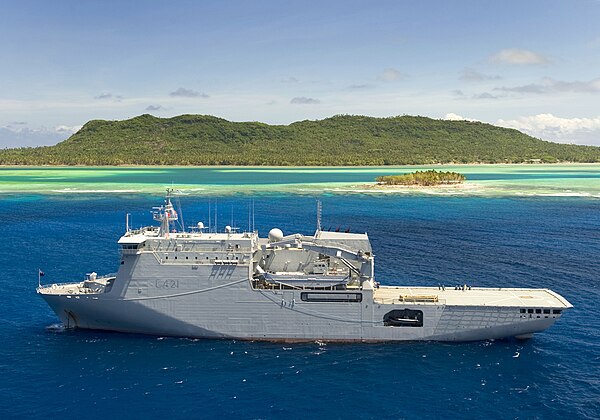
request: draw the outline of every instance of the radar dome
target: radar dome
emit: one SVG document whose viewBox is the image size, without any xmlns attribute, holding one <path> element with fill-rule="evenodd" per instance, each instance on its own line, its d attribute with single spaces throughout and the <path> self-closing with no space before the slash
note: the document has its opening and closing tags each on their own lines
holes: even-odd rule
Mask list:
<svg viewBox="0 0 600 420">
<path fill-rule="evenodd" d="M 204 226 L 203 222 L 198 222 L 197 225 L 198 229 L 203 229 L 204 227 Z"/>
<path fill-rule="evenodd" d="M 269 231 L 268 236 L 270 242 L 275 242 L 280 241 L 283 239 L 284 235 L 282 231 L 278 228 L 274 228 Z"/>
<path fill-rule="evenodd" d="M 227 225 L 226 227 L 225 225 L 225 232 L 227 233 L 231 233 L 232 231 L 232 230 L 231 226 Z"/>
</svg>

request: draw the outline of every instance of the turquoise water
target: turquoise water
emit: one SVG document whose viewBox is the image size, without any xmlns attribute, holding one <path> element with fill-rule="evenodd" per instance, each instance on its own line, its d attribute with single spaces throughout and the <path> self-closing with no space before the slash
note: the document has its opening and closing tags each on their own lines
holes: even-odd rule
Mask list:
<svg viewBox="0 0 600 420">
<path fill-rule="evenodd" d="M 497 196 L 511 196 L 528 195 L 600 197 L 600 164 L 560 165 L 471 165 L 328 168 L 314 167 L 304 168 L 240 167 L 20 167 L 0 167 L 0 193 L 74 194 L 79 193 L 140 193 L 161 194 L 168 185 L 193 195 L 223 195 L 235 193 L 252 194 L 284 193 L 309 195 L 317 193 L 350 194 L 419 194 L 442 195 Z M 467 182 L 461 188 L 383 189 L 370 188 L 377 176 L 410 172 L 425 169 L 450 170 L 466 174 Z"/>
</svg>

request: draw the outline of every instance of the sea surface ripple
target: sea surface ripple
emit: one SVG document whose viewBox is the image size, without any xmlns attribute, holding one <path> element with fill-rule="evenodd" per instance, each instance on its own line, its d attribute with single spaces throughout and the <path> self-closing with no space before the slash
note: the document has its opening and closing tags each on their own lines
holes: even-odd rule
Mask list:
<svg viewBox="0 0 600 420">
<path fill-rule="evenodd" d="M 119 262 L 116 241 L 123 231 L 126 211 L 131 213 L 134 226 L 152 222 L 148 210 L 159 202 L 158 197 L 139 194 L 19 195 L 2 197 L 3 215 L 0 219 L 5 245 L 0 256 L 0 372 L 0 418 L 73 418 L 156 417 L 291 418 L 308 417 L 353 418 L 571 418 L 596 419 L 600 417 L 600 315 L 599 310 L 600 200 L 576 197 L 459 197 L 319 194 L 323 204 L 323 227 L 369 233 L 376 254 L 377 280 L 384 284 L 435 285 L 439 283 L 502 287 L 548 287 L 565 296 L 574 306 L 555 326 L 527 341 L 500 340 L 470 343 L 334 344 L 329 343 L 281 344 L 227 340 L 198 340 L 63 329 L 44 301 L 35 294 L 38 267 L 45 271 L 44 281 L 51 283 L 81 279 L 86 272 L 114 272 Z M 254 197 L 256 226 L 263 235 L 273 226 L 289 232 L 313 233 L 315 224 L 315 197 L 281 194 Z M 251 200 L 246 194 L 218 198 L 219 220 L 246 228 Z M 207 221 L 208 198 L 181 198 L 186 222 Z"/>
</svg>

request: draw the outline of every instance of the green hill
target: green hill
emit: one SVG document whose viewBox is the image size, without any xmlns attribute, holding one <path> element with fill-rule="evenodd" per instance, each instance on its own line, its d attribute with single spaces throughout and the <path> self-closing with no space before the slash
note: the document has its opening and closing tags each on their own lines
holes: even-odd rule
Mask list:
<svg viewBox="0 0 600 420">
<path fill-rule="evenodd" d="M 149 115 L 142 115 L 129 120 L 119 121 L 92 120 L 68 139 L 54 146 L 33 148 L 8 149 L 0 151 L 0 165 L 133 165 L 137 164 L 152 165 L 383 165 L 482 162 L 486 163 L 523 162 L 539 159 L 544 162 L 568 161 L 577 162 L 600 162 L 600 147 L 559 144 L 540 140 L 517 131 L 476 122 L 438 120 L 422 117 L 406 116 L 379 118 L 360 116 L 337 116 L 317 121 L 301 121 L 286 125 L 272 125 L 256 122 L 232 122 L 212 116 L 184 115 L 172 118 L 159 118 Z"/>
</svg>

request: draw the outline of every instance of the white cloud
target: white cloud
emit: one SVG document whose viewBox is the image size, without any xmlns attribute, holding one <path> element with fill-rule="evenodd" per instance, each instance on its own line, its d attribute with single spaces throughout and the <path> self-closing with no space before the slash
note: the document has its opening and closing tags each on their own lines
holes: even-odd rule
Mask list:
<svg viewBox="0 0 600 420">
<path fill-rule="evenodd" d="M 19 127 L 12 123 L 4 127 L 0 127 L 0 147 L 4 148 L 21 147 L 30 147 L 46 145 L 53 145 L 61 141 L 66 139 L 74 133 L 78 131 L 83 126 L 73 126 L 59 125 L 52 128 L 41 127 L 37 128 Z"/>
<path fill-rule="evenodd" d="M 549 61 L 546 57 L 538 53 L 528 50 L 520 49 L 516 49 L 504 49 L 490 57 L 490 62 L 498 63 L 516 65 L 536 65 L 549 63 Z"/>
<path fill-rule="evenodd" d="M 600 145 L 600 116 L 592 118 L 561 118 L 549 113 L 530 116 L 525 116 L 510 120 L 505 120 L 501 119 L 497 120 L 496 125 L 511 128 L 517 129 L 535 137 L 558 142 L 567 143 L 573 142 L 575 143 Z"/>
<path fill-rule="evenodd" d="M 455 113 L 447 113 L 444 118 L 445 120 L 456 121 L 465 121 L 476 122 L 479 120 L 473 119 L 469 119 L 471 118 L 464 117 Z"/>
<path fill-rule="evenodd" d="M 509 120 L 499 119 L 493 124 L 497 126 L 516 129 L 534 137 L 553 142 L 592 145 L 600 146 L 600 116 L 592 118 L 561 118 L 549 113 L 530 116 L 524 116 Z M 447 113 L 444 118 L 445 120 L 479 122 L 480 120 L 468 118 L 455 113 Z"/>
<path fill-rule="evenodd" d="M 556 90 L 562 92 L 576 92 L 591 93 L 600 92 L 600 78 L 598 78 L 588 81 L 576 81 L 570 82 L 550 79 L 546 79 L 549 84 Z"/>
<path fill-rule="evenodd" d="M 487 92 L 483 92 L 483 93 L 476 94 L 471 97 L 474 99 L 498 99 L 498 96 L 493 95 Z"/>
<path fill-rule="evenodd" d="M 528 94 L 532 93 L 537 94 L 543 94 L 548 93 L 551 91 L 548 86 L 540 84 L 536 84 L 532 83 L 532 84 L 510 87 L 505 86 L 494 88 L 495 91 L 499 91 L 506 92 L 522 94 Z"/>
<path fill-rule="evenodd" d="M 101 94 L 94 97 L 94 99 L 99 100 L 107 100 L 112 99 L 116 101 L 120 101 L 124 99 L 123 96 L 119 95 L 113 95 L 112 93 L 106 92 L 105 93 L 101 93 Z"/>
<path fill-rule="evenodd" d="M 286 78 L 281 79 L 281 81 L 282 83 L 291 84 L 299 83 L 301 81 L 295 77 L 291 76 Z"/>
<path fill-rule="evenodd" d="M 526 94 L 530 93 L 539 94 L 544 94 L 560 92 L 589 93 L 596 93 L 600 92 L 600 78 L 593 79 L 588 81 L 567 81 L 557 80 L 546 77 L 539 83 L 534 83 L 525 85 L 510 87 L 498 87 L 493 90 L 514 93 L 522 93 Z"/>
<path fill-rule="evenodd" d="M 293 104 L 319 104 L 321 101 L 318 99 L 306 97 L 295 97 L 291 99 L 290 103 Z"/>
<path fill-rule="evenodd" d="M 169 95 L 173 97 L 184 97 L 189 98 L 198 97 L 207 98 L 210 96 L 205 93 L 201 93 L 193 90 L 181 87 L 176 90 L 170 93 Z"/>
<path fill-rule="evenodd" d="M 461 80 L 472 82 L 476 82 L 494 80 L 498 80 L 502 78 L 497 75 L 490 75 L 479 72 L 471 68 L 466 68 L 461 72 L 460 79 Z"/>
<path fill-rule="evenodd" d="M 452 93 L 456 100 L 466 100 L 470 99 L 473 100 L 493 100 L 501 98 L 503 96 L 494 95 L 488 92 L 476 93 L 468 96 L 461 90 L 453 90 Z M 497 90 L 499 89 L 494 89 Z"/>
<path fill-rule="evenodd" d="M 398 70 L 393 68 L 388 68 L 383 71 L 383 72 L 378 78 L 378 80 L 389 82 L 398 81 L 402 80 L 406 78 L 406 76 Z"/>
<path fill-rule="evenodd" d="M 70 135 L 75 133 L 81 129 L 82 127 L 81 125 L 69 126 L 63 125 L 59 125 L 55 127 L 54 128 L 54 132 L 60 134 L 66 134 Z"/>
<path fill-rule="evenodd" d="M 370 84 L 353 84 L 349 86 L 348 85 L 347 89 L 352 90 L 360 90 L 371 89 L 375 87 L 374 85 Z"/>
</svg>

